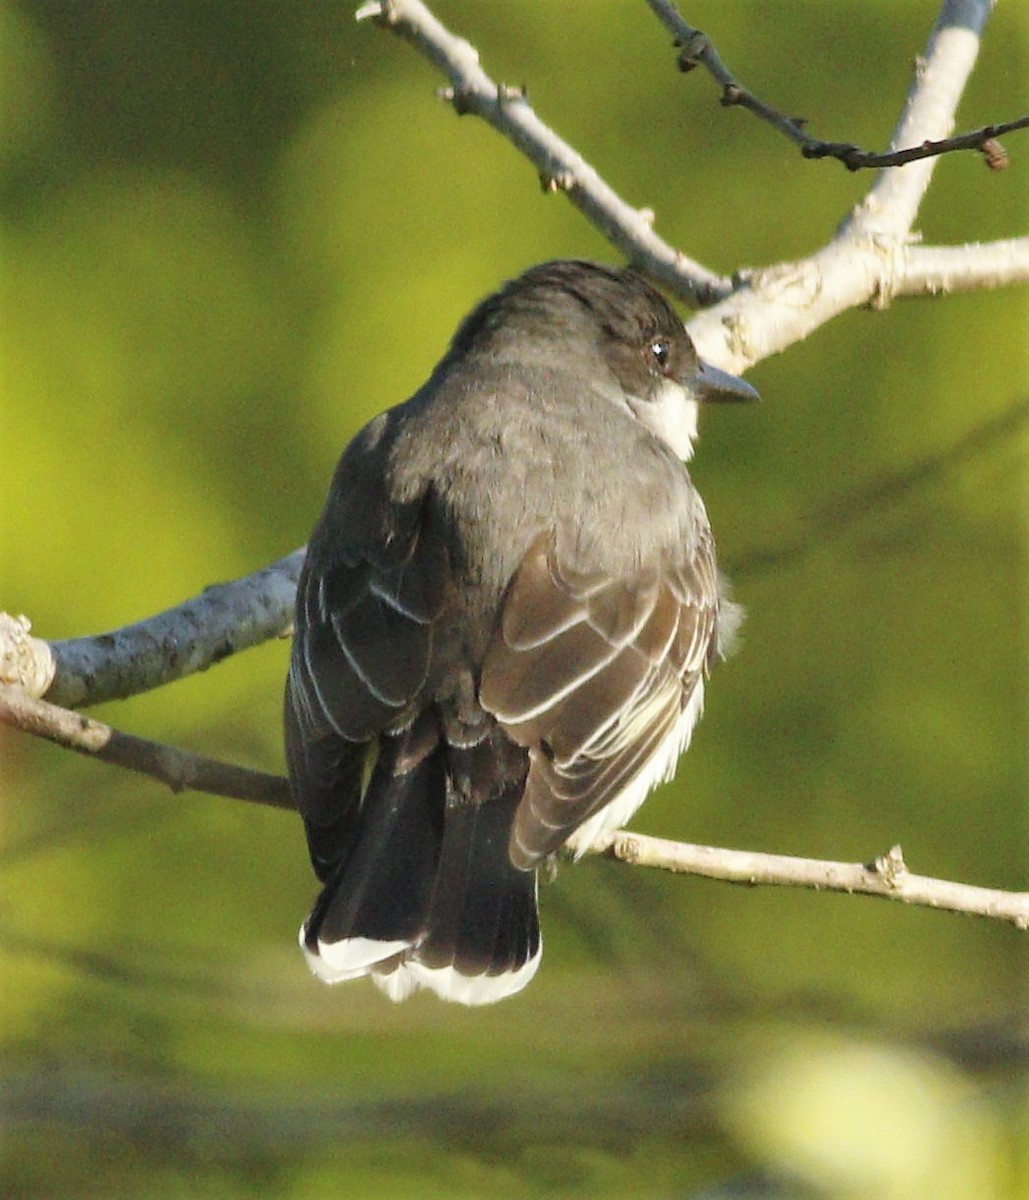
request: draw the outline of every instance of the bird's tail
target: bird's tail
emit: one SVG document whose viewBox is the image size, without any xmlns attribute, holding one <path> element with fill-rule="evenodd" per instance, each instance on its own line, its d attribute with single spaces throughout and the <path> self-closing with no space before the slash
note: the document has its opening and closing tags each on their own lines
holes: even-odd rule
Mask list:
<svg viewBox="0 0 1029 1200">
<path fill-rule="evenodd" d="M 536 973 L 542 952 L 538 918 L 536 872 L 515 869 L 507 852 L 512 822 L 522 789 L 520 784 L 478 803 L 467 798 L 468 789 L 454 782 L 464 774 L 459 752 L 440 741 L 413 765 L 405 761 L 402 739 L 385 739 L 348 840 L 348 849 L 328 880 L 299 939 L 314 973 L 332 983 L 368 975 L 390 998 L 401 1001 L 423 986 L 445 999 L 471 1005 L 489 1004 L 520 991 Z"/>
</svg>

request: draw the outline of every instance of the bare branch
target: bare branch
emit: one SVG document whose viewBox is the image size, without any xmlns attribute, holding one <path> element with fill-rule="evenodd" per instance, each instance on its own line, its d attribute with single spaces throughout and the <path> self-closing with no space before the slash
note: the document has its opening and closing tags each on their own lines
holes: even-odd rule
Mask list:
<svg viewBox="0 0 1029 1200">
<path fill-rule="evenodd" d="M 1020 929 L 1029 929 L 1029 892 L 1018 893 L 963 884 L 909 873 L 898 845 L 868 864 L 839 862 L 735 850 L 676 842 L 620 830 L 594 845 L 588 853 L 604 855 L 635 866 L 646 866 L 752 886 L 762 884 L 871 895 L 908 904 L 1008 921 Z"/>
<path fill-rule="evenodd" d="M 934 296 L 1029 282 L 1029 236 L 986 243 L 971 243 L 959 246 L 912 246 L 906 248 L 904 256 L 906 260 L 901 278 L 893 290 L 894 296 Z"/>
<path fill-rule="evenodd" d="M 496 84 L 481 67 L 477 50 L 445 28 L 420 0 L 374 0 L 358 9 L 357 20 L 370 19 L 411 43 L 449 78 L 452 85 L 439 94 L 450 102 L 458 114 L 475 113 L 508 139 L 537 167 L 545 191 L 562 191 L 608 239 L 657 282 L 664 283 L 688 302 L 707 305 L 732 293 L 732 281 L 709 270 L 666 243 L 653 230 L 653 212 L 636 209 L 623 200 L 578 152 L 541 121 L 532 108 L 523 89 Z"/>
<path fill-rule="evenodd" d="M 650 7 L 675 37 L 680 70 L 687 72 L 703 65 L 722 88 L 721 104 L 726 107 L 740 106 L 756 115 L 797 145 L 806 159 L 830 158 L 838 160 L 850 170 L 897 167 L 916 160 L 962 150 L 972 150 L 989 153 L 991 166 L 998 170 L 1007 163 L 1003 151 L 988 145 L 1003 134 L 1029 127 L 1029 116 L 987 126 L 964 134 L 879 153 L 864 150 L 852 143 L 828 142 L 809 135 L 805 118 L 788 116 L 747 89 L 724 63 L 710 39 L 684 19 L 670 0 L 647 0 Z M 979 20 L 978 34 L 991 5 L 961 5 L 962 13 L 973 7 Z"/>
<path fill-rule="evenodd" d="M 985 245 L 981 261 L 976 262 L 973 247 L 922 247 L 909 245 L 905 239 L 865 232 L 852 223 L 826 246 L 806 259 L 741 273 L 745 285 L 727 300 L 693 315 L 685 324 L 702 357 L 737 374 L 805 339 L 830 320 L 853 307 L 887 308 L 897 296 L 936 296 L 978 288 L 1007 286 L 1029 282 L 1029 238 L 1008 239 Z"/>
<path fill-rule="evenodd" d="M 57 670 L 57 664 L 49 642 L 31 636 L 32 624 L 26 616 L 0 612 L 0 683 L 16 684 L 31 696 L 44 696 L 53 683 Z"/>
<path fill-rule="evenodd" d="M 957 107 L 978 56 L 983 31 L 995 0 L 945 0 L 923 55 L 916 62 L 915 76 L 902 113 L 891 139 L 891 150 L 944 138 L 951 133 Z M 864 200 L 841 231 L 842 239 L 849 236 L 903 239 L 909 234 L 938 160 L 926 158 L 908 164 L 905 170 L 882 169 Z"/>
<path fill-rule="evenodd" d="M 702 64 L 722 88 L 722 104 L 726 106 L 738 105 L 751 111 L 798 145 L 802 147 L 810 140 L 804 131 L 802 118 L 789 118 L 745 88 L 724 63 L 714 45 L 707 36 L 684 19 L 670 0 L 646 0 L 650 8 L 672 34 L 675 47 L 679 50 L 678 63 L 680 70 L 686 73 Z"/>
<path fill-rule="evenodd" d="M 596 843 L 587 853 L 605 855 L 636 866 L 654 867 L 738 883 L 789 886 L 875 895 L 908 903 L 1010 921 L 1020 928 L 1029 928 L 1029 893 L 1012 893 L 909 874 L 898 846 L 868 866 L 724 849 L 674 842 L 621 830 Z M 20 688 L 0 684 L 0 723 L 160 781 L 176 792 L 191 790 L 290 810 L 294 807 L 286 778 L 228 764 L 117 731 L 106 724 L 25 694 Z"/>
<path fill-rule="evenodd" d="M 930 158 L 909 164 L 904 170 L 882 170 L 862 203 L 855 208 L 829 244 L 803 260 L 745 274 L 746 286 L 715 306 L 694 316 L 687 325 L 702 354 L 724 368 L 739 371 L 803 339 L 839 313 L 858 306 L 886 307 L 897 294 L 910 294 L 905 285 L 907 266 L 917 251 L 910 246 L 910 230 L 937 160 Z M 980 33 L 991 8 L 990 0 L 946 0 L 918 69 L 904 110 L 893 136 L 892 145 L 916 144 L 947 134 L 978 52 Z M 997 255 L 985 281 L 1011 283 L 1029 277 L 1029 250 L 1021 238 L 1007 243 L 1007 274 L 998 274 Z"/>
<path fill-rule="evenodd" d="M 305 552 L 302 547 L 269 566 L 236 581 L 211 586 L 192 599 L 145 620 L 109 633 L 49 643 L 56 665 L 56 675 L 46 695 L 51 702 L 76 707 L 138 694 L 207 668 L 241 650 L 288 633 L 292 623 L 296 584 Z"/>
<path fill-rule="evenodd" d="M 1019 238 L 996 244 L 983 266 L 954 251 L 935 262 L 910 244 L 910 230 L 933 170 L 933 157 L 912 162 L 902 171 L 882 171 L 863 202 L 846 218 L 832 242 L 804 260 L 741 272 L 731 280 L 717 277 L 663 242 L 652 230 L 650 215 L 626 205 L 577 152 L 537 119 L 522 90 L 498 86 L 482 71 L 476 49 L 440 24 L 420 0 L 374 0 L 359 9 L 358 19 L 369 18 L 406 39 L 451 79 L 445 94 L 459 112 L 475 112 L 511 141 L 539 168 L 546 187 L 568 190 L 571 199 L 610 241 L 657 281 L 690 302 L 714 305 L 690 320 L 688 328 L 703 355 L 718 366 L 739 372 L 799 341 L 842 312 L 858 306 L 885 307 L 897 295 L 938 295 L 945 291 L 1000 286 L 1029 279 L 1029 246 Z M 893 147 L 918 146 L 949 134 L 957 104 L 978 53 L 979 36 L 991 9 L 991 0 L 947 0 L 930 38 L 893 139 Z M 675 14 L 677 36 L 702 39 L 692 47 L 726 81 L 733 80 L 711 44 Z M 663 20 L 671 20 L 672 4 L 647 0 Z"/>
<path fill-rule="evenodd" d="M 165 784 L 175 792 L 190 790 L 292 810 L 293 805 L 288 782 L 283 777 L 239 767 L 121 732 L 104 723 L 28 695 L 18 687 L 0 683 L 0 722 L 62 746 L 153 778 Z"/>
<path fill-rule="evenodd" d="M 987 164 L 993 170 L 1005 169 L 1009 164 L 1008 154 L 996 139 L 1001 134 L 1029 127 L 1029 115 L 1006 122 L 985 126 L 977 130 L 937 140 L 927 140 L 920 145 L 882 153 L 864 151 L 853 145 L 819 142 L 805 149 L 803 156 L 814 159 L 830 157 L 840 160 L 852 171 L 870 168 L 894 168 L 918 160 L 964 150 L 973 150 L 983 154 Z"/>
</svg>

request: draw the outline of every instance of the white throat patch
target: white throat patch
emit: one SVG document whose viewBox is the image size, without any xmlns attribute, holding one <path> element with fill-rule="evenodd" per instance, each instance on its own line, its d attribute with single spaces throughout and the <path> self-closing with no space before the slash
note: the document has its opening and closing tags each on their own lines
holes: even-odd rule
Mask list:
<svg viewBox="0 0 1029 1200">
<path fill-rule="evenodd" d="M 685 387 L 671 380 L 663 380 L 651 399 L 645 400 L 630 396 L 629 404 L 635 417 L 667 445 L 683 461 L 689 461 L 692 456 L 698 430 L 699 404 Z"/>
</svg>

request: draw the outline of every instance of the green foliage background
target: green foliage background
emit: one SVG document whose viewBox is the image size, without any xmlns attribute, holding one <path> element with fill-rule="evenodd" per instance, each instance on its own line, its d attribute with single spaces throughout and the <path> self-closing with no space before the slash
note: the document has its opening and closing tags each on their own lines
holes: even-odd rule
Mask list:
<svg viewBox="0 0 1029 1200">
<path fill-rule="evenodd" d="M 0 1186 L 7 1197 L 633 1196 L 996 1199 L 1025 1193 L 1025 939 L 1010 927 L 843 897 L 736 888 L 594 862 L 565 870 L 543 894 L 546 966 L 528 991 L 493 1010 L 464 1011 L 423 996 L 396 1008 L 363 983 L 326 990 L 308 977 L 293 939 L 315 890 L 296 818 L 212 798 L 170 796 L 148 783 L 0 729 L 0 1067 L 5 1109 Z M 374 413 L 402 399 L 426 376 L 462 313 L 501 280 L 548 256 L 615 256 L 563 198 L 541 196 L 532 168 L 482 125 L 433 100 L 440 79 L 404 44 L 352 19 L 352 4 L 22 0 L 0 4 L 0 255 L 3 281 L 0 602 L 51 639 L 115 628 L 273 560 L 307 537 L 341 446 Z M 676 782 L 649 801 L 636 827 L 685 840 L 858 860 L 901 841 L 914 870 L 1000 887 L 1026 886 L 1025 420 L 842 521 L 837 503 L 952 446 L 1026 399 L 1025 294 L 1006 290 L 849 314 L 751 375 L 766 399 L 759 411 L 710 413 L 696 472 L 749 616 L 742 652 L 716 675 L 703 728 Z M 677 75 L 666 35 L 642 3 L 451 3 L 435 11 L 478 46 L 493 77 L 528 85 L 536 108 L 634 203 L 654 207 L 662 235 L 721 271 L 791 258 L 823 241 L 870 182 L 829 163 L 809 164 L 745 113 L 721 109 L 706 77 Z M 694 3 L 684 6 L 746 82 L 830 137 L 884 146 L 936 9 L 932 3 Z M 288 647 L 273 643 L 183 683 L 98 711 L 123 729 L 280 771 L 279 700 Z M 1025 137 L 1012 136 L 1013 167 L 994 176 L 972 155 L 943 160 L 919 226 L 927 241 L 988 240 L 1018 232 L 1028 198 Z M 965 129 L 1025 110 L 1026 23 L 1017 3 L 1000 5 L 958 120 Z M 757 552 L 794 547 L 763 567 Z"/>
</svg>

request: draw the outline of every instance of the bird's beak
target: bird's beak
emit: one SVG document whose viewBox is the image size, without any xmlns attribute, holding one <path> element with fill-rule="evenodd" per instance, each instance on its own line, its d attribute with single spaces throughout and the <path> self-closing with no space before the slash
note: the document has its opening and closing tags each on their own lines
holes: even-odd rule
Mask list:
<svg viewBox="0 0 1029 1200">
<path fill-rule="evenodd" d="M 760 400 L 759 392 L 743 379 L 705 363 L 701 363 L 699 369 L 688 381 L 697 400 L 704 403 L 715 402 L 748 402 Z"/>
</svg>

